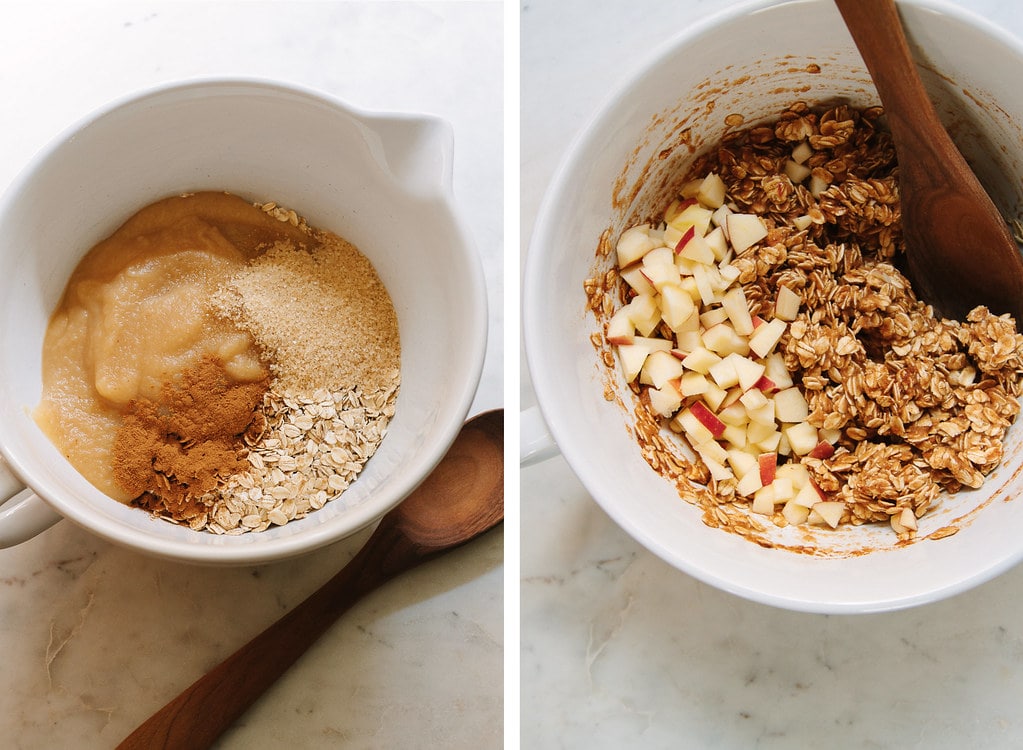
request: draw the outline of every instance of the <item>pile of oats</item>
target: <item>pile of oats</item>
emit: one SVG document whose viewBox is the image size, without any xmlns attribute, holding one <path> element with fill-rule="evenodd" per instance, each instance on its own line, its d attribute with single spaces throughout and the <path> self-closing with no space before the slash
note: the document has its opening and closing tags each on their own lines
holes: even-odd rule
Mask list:
<svg viewBox="0 0 1023 750">
<path fill-rule="evenodd" d="M 802 294 L 801 312 L 779 344 L 795 382 L 800 385 L 812 410 L 808 422 L 819 428 L 842 430 L 836 453 L 828 459 L 802 459 L 821 488 L 847 505 L 843 522 L 857 524 L 891 520 L 908 507 L 921 518 L 942 493 L 978 487 L 1002 459 L 1004 434 L 1018 415 L 1023 383 L 1023 339 L 1010 316 L 997 316 L 979 306 L 962 322 L 936 318 L 929 306 L 918 300 L 898 265 L 903 252 L 895 152 L 889 135 L 881 126 L 882 109 L 839 106 L 820 111 L 798 102 L 773 123 L 733 133 L 692 166 L 694 177 L 717 171 L 727 184 L 729 200 L 742 212 L 758 213 L 770 227 L 767 238 L 734 259 L 752 314 L 770 310 L 780 284 Z M 712 486 L 697 497 L 712 525 L 728 525 L 730 516 L 715 508 L 730 503 L 745 504 L 727 486 Z M 591 307 L 600 317 L 612 291 L 619 301 L 629 292 L 613 272 L 588 281 Z M 784 170 L 795 146 L 807 142 L 813 151 L 807 163 L 818 189 L 793 183 Z M 707 474 L 698 467 L 672 470 L 676 476 L 698 481 Z M 643 419 L 636 426 L 642 443 L 656 444 Z M 915 532 L 892 524 L 901 539 L 909 539 Z M 778 513 L 773 522 L 785 524 Z"/>
<path fill-rule="evenodd" d="M 391 387 L 371 392 L 363 392 L 359 389 L 331 392 L 321 390 L 308 395 L 269 392 L 265 395 L 262 411 L 265 420 L 259 433 L 246 436 L 248 471 L 231 476 L 219 489 L 201 498 L 209 512 L 189 520 L 190 528 L 228 535 L 264 530 L 273 525 L 279 526 L 307 515 L 339 497 L 356 478 L 385 435 L 388 422 L 393 415 L 399 377 L 395 370 Z"/>
</svg>

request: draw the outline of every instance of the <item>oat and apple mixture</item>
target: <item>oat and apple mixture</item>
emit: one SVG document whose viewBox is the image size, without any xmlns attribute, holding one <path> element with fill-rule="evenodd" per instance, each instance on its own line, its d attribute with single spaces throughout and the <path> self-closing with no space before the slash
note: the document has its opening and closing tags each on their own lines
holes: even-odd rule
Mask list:
<svg viewBox="0 0 1023 750">
<path fill-rule="evenodd" d="M 708 486 L 706 492 L 684 493 L 704 508 L 704 519 L 713 526 L 735 525 L 737 509 L 749 509 L 778 525 L 813 523 L 827 526 L 887 522 L 902 540 L 914 537 L 920 519 L 943 493 L 978 487 L 1002 459 L 1004 433 L 1017 417 L 1023 384 L 1023 340 L 1012 318 L 977 307 L 961 322 L 936 318 L 930 307 L 919 301 L 899 267 L 902 250 L 896 157 L 879 108 L 857 109 L 842 105 L 818 111 L 798 102 L 769 124 L 730 133 L 718 147 L 697 160 L 680 197 L 657 220 L 628 229 L 616 242 L 619 266 L 585 284 L 592 309 L 607 322 L 602 342 L 605 364 L 621 368 L 640 400 L 636 430 L 647 461 L 662 473 Z M 697 460 L 688 464 L 663 449 L 665 424 L 688 441 Z"/>
</svg>

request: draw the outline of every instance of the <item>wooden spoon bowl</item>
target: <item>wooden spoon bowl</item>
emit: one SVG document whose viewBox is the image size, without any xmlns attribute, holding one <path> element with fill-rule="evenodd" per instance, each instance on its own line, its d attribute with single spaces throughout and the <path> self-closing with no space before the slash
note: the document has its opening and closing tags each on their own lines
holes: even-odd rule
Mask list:
<svg viewBox="0 0 1023 750">
<path fill-rule="evenodd" d="M 918 74 L 893 0 L 835 0 L 872 78 L 886 112 L 899 163 L 899 183 L 907 272 L 919 298 L 933 306 L 938 315 L 961 320 L 975 307 L 982 304 L 997 314 L 1010 313 L 1023 324 L 1023 258 L 1004 220 L 944 128 Z"/>
</svg>

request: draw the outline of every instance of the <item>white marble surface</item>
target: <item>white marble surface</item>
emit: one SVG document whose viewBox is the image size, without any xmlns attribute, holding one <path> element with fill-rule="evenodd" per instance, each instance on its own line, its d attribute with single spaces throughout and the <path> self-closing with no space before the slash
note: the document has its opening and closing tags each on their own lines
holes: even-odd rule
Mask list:
<svg viewBox="0 0 1023 750">
<path fill-rule="evenodd" d="M 1023 748 L 1023 569 L 1016 569 L 977 589 L 942 602 L 898 613 L 841 617 L 798 614 L 754 604 L 716 590 L 675 571 L 634 542 L 599 509 L 562 459 L 556 458 L 521 472 L 521 746 L 532 748 L 954 748 Z M 612 89 L 646 59 L 656 45 L 697 18 L 729 4 L 724 0 L 657 0 L 593 3 L 583 0 L 523 0 L 521 8 L 521 248 L 526 249 L 542 195 L 573 136 Z M 960 1 L 1022 38 L 1023 20 L 1014 1 Z M 524 364 L 520 368 L 522 406 L 535 402 Z"/>
<path fill-rule="evenodd" d="M 433 113 L 449 119 L 455 130 L 455 190 L 485 265 L 491 304 L 491 342 L 474 413 L 503 404 L 502 283 L 503 8 L 499 2 L 162 2 L 4 3 L 0 37 L 3 137 L 0 149 L 0 187 L 5 187 L 38 147 L 93 108 L 140 88 L 201 75 L 265 76 L 322 90 L 365 109 Z M 108 545 L 65 521 L 31 541 L 0 554 L 0 747 L 16 749 L 113 747 L 133 727 L 332 575 L 354 552 L 364 535 L 294 561 L 256 568 L 206 569 L 152 560 Z M 503 533 L 499 530 L 396 581 L 352 609 L 217 746 L 225 748 L 500 748 L 503 729 Z"/>
</svg>

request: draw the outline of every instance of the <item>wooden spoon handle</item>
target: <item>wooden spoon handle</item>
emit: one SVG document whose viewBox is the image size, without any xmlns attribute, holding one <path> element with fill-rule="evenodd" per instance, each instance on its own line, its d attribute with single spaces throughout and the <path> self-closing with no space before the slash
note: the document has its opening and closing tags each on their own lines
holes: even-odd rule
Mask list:
<svg viewBox="0 0 1023 750">
<path fill-rule="evenodd" d="M 889 115 L 890 126 L 894 136 L 911 136 L 915 132 L 934 126 L 943 129 L 933 105 L 916 70 L 894 0 L 834 0 L 862 56 L 880 97 Z M 893 113 L 898 113 L 898 117 L 892 118 Z"/>
<path fill-rule="evenodd" d="M 118 750 L 199 750 L 210 747 L 225 730 L 240 716 L 318 639 L 335 620 L 365 595 L 396 575 L 426 560 L 386 517 L 364 548 L 342 570 L 308 598 L 188 688 L 142 724 L 118 746 Z"/>
</svg>

